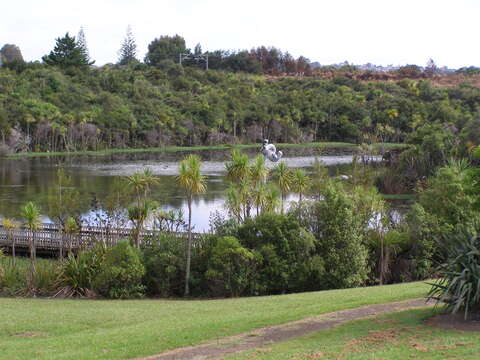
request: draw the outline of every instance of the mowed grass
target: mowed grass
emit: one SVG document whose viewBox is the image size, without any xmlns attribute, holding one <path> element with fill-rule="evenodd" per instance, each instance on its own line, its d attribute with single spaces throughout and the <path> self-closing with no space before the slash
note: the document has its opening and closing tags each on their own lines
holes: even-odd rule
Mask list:
<svg viewBox="0 0 480 360">
<path fill-rule="evenodd" d="M 480 349 L 480 333 L 438 329 L 425 324 L 425 320 L 435 314 L 435 310 L 429 308 L 411 310 L 382 316 L 372 319 L 355 321 L 340 326 L 331 330 L 321 331 L 274 345 L 227 357 L 225 359 L 273 359 L 277 360 L 344 359 L 362 360 L 371 359 L 403 360 L 408 359 L 452 359 L 473 360 L 479 359 Z"/>
<path fill-rule="evenodd" d="M 69 155 L 82 155 L 103 156 L 121 153 L 144 153 L 167 152 L 189 151 L 212 150 L 225 150 L 237 148 L 238 149 L 260 148 L 262 144 L 255 144 L 216 145 L 208 146 L 194 146 L 190 147 L 178 146 L 154 147 L 146 148 L 130 148 L 110 149 L 94 151 L 59 152 L 32 152 L 9 154 L 5 157 L 10 158 L 41 157 L 66 156 Z M 297 148 L 302 147 L 325 148 L 349 148 L 354 149 L 358 146 L 352 143 L 340 142 L 313 142 L 309 143 L 300 143 L 302 144 L 285 143 L 275 144 L 280 148 Z M 373 145 L 375 148 L 396 149 L 401 149 L 409 146 L 408 145 L 399 143 L 378 143 Z"/>
<path fill-rule="evenodd" d="M 141 300 L 121 301 L 0 298 L 1 319 L 0 324 L 0 359 L 123 359 L 155 354 L 166 350 L 199 343 L 203 341 L 240 333 L 264 326 L 284 323 L 319 314 L 371 304 L 397 301 L 425 296 L 430 286 L 422 282 L 393 285 L 274 296 L 216 300 Z"/>
</svg>

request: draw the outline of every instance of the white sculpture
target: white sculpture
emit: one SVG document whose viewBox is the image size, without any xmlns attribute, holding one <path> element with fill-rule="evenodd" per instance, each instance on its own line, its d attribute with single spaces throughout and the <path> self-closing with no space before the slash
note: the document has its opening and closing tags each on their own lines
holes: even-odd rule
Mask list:
<svg viewBox="0 0 480 360">
<path fill-rule="evenodd" d="M 264 156 L 266 158 L 273 162 L 277 162 L 281 159 L 283 155 L 282 151 L 277 151 L 275 145 L 269 143 L 267 139 L 263 140 L 263 145 L 261 149 L 261 152 Z"/>
</svg>

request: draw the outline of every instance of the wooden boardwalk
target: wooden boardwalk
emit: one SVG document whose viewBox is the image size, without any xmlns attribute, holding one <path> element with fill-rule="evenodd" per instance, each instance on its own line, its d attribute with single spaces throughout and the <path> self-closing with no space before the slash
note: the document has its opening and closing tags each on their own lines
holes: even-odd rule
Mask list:
<svg viewBox="0 0 480 360">
<path fill-rule="evenodd" d="M 28 250 L 30 239 L 34 239 L 36 251 L 57 252 L 62 252 L 77 251 L 81 249 L 92 247 L 96 242 L 102 242 L 108 246 L 113 246 L 121 240 L 128 238 L 131 234 L 133 230 L 126 228 L 122 229 L 118 228 L 106 228 L 90 226 L 84 226 L 78 233 L 72 234 L 68 234 L 60 231 L 59 227 L 54 224 L 43 224 L 39 230 L 33 231 L 23 228 L 8 230 L 0 225 L 0 248 L 5 248 L 8 250 L 15 246 L 15 248 L 21 251 Z M 141 234 L 141 238 L 143 241 L 158 234 L 158 231 L 144 230 Z M 181 239 L 185 239 L 188 233 L 182 232 L 176 233 L 169 233 Z M 194 233 L 193 238 L 199 238 L 202 234 Z"/>
</svg>

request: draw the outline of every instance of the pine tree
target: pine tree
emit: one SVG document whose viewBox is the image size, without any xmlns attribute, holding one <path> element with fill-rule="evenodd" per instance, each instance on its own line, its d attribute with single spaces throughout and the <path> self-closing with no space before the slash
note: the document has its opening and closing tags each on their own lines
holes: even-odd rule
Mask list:
<svg viewBox="0 0 480 360">
<path fill-rule="evenodd" d="M 129 64 L 133 62 L 138 62 L 138 59 L 136 57 L 137 47 L 131 28 L 130 24 L 127 28 L 126 36 L 119 51 L 119 64 L 124 65 Z"/>
<path fill-rule="evenodd" d="M 80 49 L 81 49 L 82 53 L 85 58 L 89 63 L 93 64 L 95 62 L 91 62 L 91 60 L 88 49 L 85 35 L 83 27 L 81 27 L 78 33 L 77 38 L 77 44 Z"/>
<path fill-rule="evenodd" d="M 70 36 L 67 32 L 63 38 L 57 38 L 55 47 L 49 54 L 42 57 L 42 59 L 45 63 L 49 65 L 65 67 L 76 66 L 87 66 L 93 64 L 94 62 L 90 62 L 85 56 L 82 50 L 79 46 L 74 36 Z"/>
</svg>

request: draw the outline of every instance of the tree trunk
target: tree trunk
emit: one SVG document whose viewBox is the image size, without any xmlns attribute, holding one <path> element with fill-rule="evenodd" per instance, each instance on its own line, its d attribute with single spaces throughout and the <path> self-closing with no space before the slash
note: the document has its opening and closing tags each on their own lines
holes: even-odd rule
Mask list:
<svg viewBox="0 0 480 360">
<path fill-rule="evenodd" d="M 189 296 L 189 281 L 190 277 L 191 255 L 192 236 L 191 229 L 191 204 L 192 200 L 190 196 L 188 199 L 188 209 L 189 213 L 188 226 L 187 251 L 186 272 L 185 279 L 185 296 Z"/>
<path fill-rule="evenodd" d="M 380 263 L 380 276 L 379 282 L 380 280 L 380 285 L 383 285 L 383 281 L 384 265 L 384 255 L 383 234 L 381 237 L 381 246 Z"/>
</svg>

